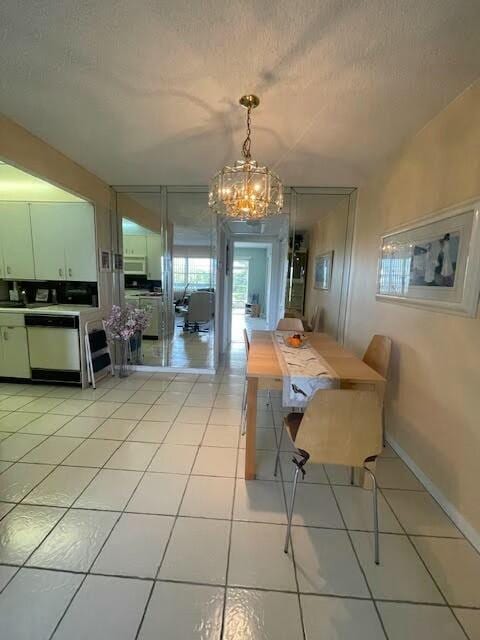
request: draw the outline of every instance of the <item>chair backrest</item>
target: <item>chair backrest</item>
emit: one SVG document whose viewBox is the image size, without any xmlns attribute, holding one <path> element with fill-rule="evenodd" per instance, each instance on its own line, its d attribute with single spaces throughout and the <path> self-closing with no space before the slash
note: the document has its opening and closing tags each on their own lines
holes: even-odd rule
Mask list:
<svg viewBox="0 0 480 640">
<path fill-rule="evenodd" d="M 302 419 L 295 441 L 295 446 L 308 452 L 315 463 L 327 463 L 358 467 L 362 466 L 367 458 L 378 455 L 382 449 L 382 436 L 381 403 L 377 393 L 373 391 L 355 390 L 318 390 L 310 401 Z"/>
<path fill-rule="evenodd" d="M 278 331 L 296 331 L 303 332 L 304 328 L 303 324 L 301 320 L 297 318 L 284 318 L 278 321 L 277 328 Z"/>
<path fill-rule="evenodd" d="M 243 331 L 243 335 L 244 339 L 245 349 L 247 357 L 248 357 L 250 344 L 248 335 L 246 330 L 244 327 Z"/>
<path fill-rule="evenodd" d="M 214 315 L 214 293 L 208 292 L 195 292 L 190 295 L 188 310 L 188 322 L 200 322 L 205 323 L 210 321 Z"/>
<path fill-rule="evenodd" d="M 387 380 L 387 377 L 390 360 L 392 341 L 390 338 L 382 335 L 374 335 L 363 357 L 363 361 L 383 377 Z"/>
</svg>

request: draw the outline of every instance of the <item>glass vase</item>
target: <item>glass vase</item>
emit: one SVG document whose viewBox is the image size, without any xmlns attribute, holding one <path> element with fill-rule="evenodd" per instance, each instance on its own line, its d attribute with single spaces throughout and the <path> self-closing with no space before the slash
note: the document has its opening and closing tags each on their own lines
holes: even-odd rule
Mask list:
<svg viewBox="0 0 480 640">
<path fill-rule="evenodd" d="M 120 378 L 128 377 L 129 373 L 128 365 L 129 347 L 129 340 L 120 340 L 119 343 L 119 372 L 118 374 Z"/>
</svg>

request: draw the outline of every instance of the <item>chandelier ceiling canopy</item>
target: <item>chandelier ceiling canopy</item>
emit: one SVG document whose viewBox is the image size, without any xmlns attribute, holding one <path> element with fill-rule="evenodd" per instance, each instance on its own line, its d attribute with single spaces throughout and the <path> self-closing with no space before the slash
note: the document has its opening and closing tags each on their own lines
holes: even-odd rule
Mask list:
<svg viewBox="0 0 480 640">
<path fill-rule="evenodd" d="M 246 108 L 247 112 L 246 122 L 247 134 L 242 146 L 243 160 L 237 160 L 233 166 L 226 166 L 213 177 L 209 192 L 209 206 L 218 214 L 225 217 L 241 220 L 261 219 L 281 212 L 283 204 L 283 186 L 278 176 L 265 166 L 261 166 L 251 157 L 251 111 L 257 107 L 260 101 L 256 95 L 244 95 L 239 101 L 242 106 Z"/>
</svg>

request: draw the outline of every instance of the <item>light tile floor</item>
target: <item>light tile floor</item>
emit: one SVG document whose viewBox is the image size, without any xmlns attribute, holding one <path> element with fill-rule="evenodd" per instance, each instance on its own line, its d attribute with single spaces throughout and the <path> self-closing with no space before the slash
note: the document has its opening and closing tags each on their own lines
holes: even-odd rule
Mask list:
<svg viewBox="0 0 480 640">
<path fill-rule="evenodd" d="M 94 391 L 64 387 L 0 384 L 0 635 L 2 639 L 177 640 L 359 640 L 396 639 L 475 640 L 480 639 L 480 557 L 390 447 L 386 447 L 377 467 L 380 490 L 381 566 L 373 564 L 371 493 L 349 485 L 348 472 L 338 467 L 312 467 L 299 487 L 293 531 L 293 553 L 284 555 L 285 507 L 291 488 L 291 455 L 285 438 L 281 477 L 275 479 L 272 472 L 282 417 L 280 398 L 259 396 L 258 481 L 243 480 L 244 440 L 240 435 L 241 403 L 244 380 L 244 345 L 235 343 L 221 371 L 214 375 L 133 373 L 128 379 L 108 378 Z"/>
</svg>

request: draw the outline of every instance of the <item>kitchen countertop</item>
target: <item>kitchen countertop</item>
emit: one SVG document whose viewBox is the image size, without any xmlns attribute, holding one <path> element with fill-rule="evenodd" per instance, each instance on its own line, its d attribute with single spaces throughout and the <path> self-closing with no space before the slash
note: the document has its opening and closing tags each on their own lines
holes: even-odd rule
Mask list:
<svg viewBox="0 0 480 640">
<path fill-rule="evenodd" d="M 24 307 L 2 307 L 0 301 L 0 313 L 29 315 L 33 314 L 50 315 L 75 315 L 82 316 L 99 312 L 101 308 L 88 305 L 57 305 L 45 304 L 45 306 L 36 306 L 32 308 Z"/>
</svg>

